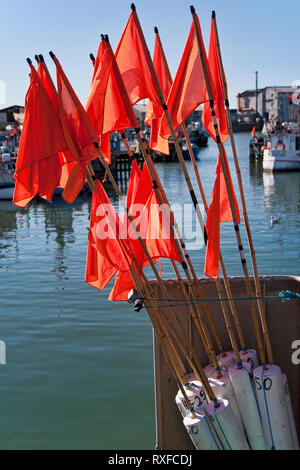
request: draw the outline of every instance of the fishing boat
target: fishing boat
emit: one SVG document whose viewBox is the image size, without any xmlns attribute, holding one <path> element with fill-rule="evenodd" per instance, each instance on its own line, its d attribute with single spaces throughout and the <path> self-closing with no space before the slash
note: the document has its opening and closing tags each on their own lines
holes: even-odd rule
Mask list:
<svg viewBox="0 0 300 470">
<path fill-rule="evenodd" d="M 190 152 L 187 145 L 186 141 L 183 141 L 181 144 L 182 155 L 183 155 L 184 160 L 190 160 Z M 194 143 L 191 143 L 191 147 L 195 158 L 196 160 L 200 160 L 198 156 L 200 151 L 200 147 Z"/>
<path fill-rule="evenodd" d="M 263 149 L 263 170 L 267 172 L 284 171 L 300 171 L 300 136 L 295 133 L 275 133 L 270 135 L 269 136 L 267 142 Z"/>
</svg>

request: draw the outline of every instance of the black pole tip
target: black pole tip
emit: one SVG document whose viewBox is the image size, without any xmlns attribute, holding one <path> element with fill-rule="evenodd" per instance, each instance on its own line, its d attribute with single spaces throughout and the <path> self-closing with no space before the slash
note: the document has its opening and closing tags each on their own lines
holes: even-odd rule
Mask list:
<svg viewBox="0 0 300 470">
<path fill-rule="evenodd" d="M 158 28 L 156 27 L 154 27 L 154 30 L 155 34 L 158 34 Z"/>
<path fill-rule="evenodd" d="M 42 54 L 39 55 L 39 60 L 40 62 L 44 62 L 44 58 Z"/>
<path fill-rule="evenodd" d="M 55 54 L 51 51 L 50 50 L 49 54 L 52 59 L 55 57 Z"/>
<path fill-rule="evenodd" d="M 195 13 L 195 9 L 193 5 L 191 7 L 190 5 L 190 10 L 193 15 Z"/>
<path fill-rule="evenodd" d="M 216 14 L 214 10 L 212 12 L 212 18 L 215 19 L 216 18 Z"/>
<path fill-rule="evenodd" d="M 101 39 L 103 42 L 104 39 L 104 35 L 102 33 L 101 35 Z"/>
<path fill-rule="evenodd" d="M 95 61 L 95 58 L 93 54 L 91 52 L 90 55 L 89 55 L 91 60 L 94 61 Z"/>
<path fill-rule="evenodd" d="M 26 60 L 29 65 L 33 64 L 32 63 L 31 59 L 29 58 L 26 59 Z"/>
<path fill-rule="evenodd" d="M 136 11 L 136 8 L 134 3 L 131 4 L 131 9 L 132 11 Z"/>
<path fill-rule="evenodd" d="M 109 43 L 109 36 L 106 34 L 104 37 L 105 42 Z"/>
<path fill-rule="evenodd" d="M 39 63 L 39 57 L 36 53 L 35 58 L 36 62 Z"/>
</svg>

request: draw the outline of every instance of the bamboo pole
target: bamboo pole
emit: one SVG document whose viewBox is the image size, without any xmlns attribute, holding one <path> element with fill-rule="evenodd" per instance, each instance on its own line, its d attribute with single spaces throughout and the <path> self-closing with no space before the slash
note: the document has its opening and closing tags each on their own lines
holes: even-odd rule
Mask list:
<svg viewBox="0 0 300 470">
<path fill-rule="evenodd" d="M 222 58 L 215 13 L 213 10 L 212 17 L 216 35 L 217 52 L 219 61 L 219 66 L 221 73 L 222 82 L 224 93 L 224 97 L 228 127 L 233 155 L 237 177 L 242 206 L 243 215 L 250 252 L 254 277 L 256 294 L 258 306 L 262 327 L 264 337 L 267 350 L 268 359 L 270 364 L 274 364 L 273 354 L 270 339 L 263 300 L 261 299 L 262 295 L 256 259 L 256 256 L 248 217 L 244 192 L 241 173 L 238 160 L 236 147 L 233 133 L 232 124 L 228 94 L 228 90 Z"/>
<path fill-rule="evenodd" d="M 182 126 L 192 164 L 195 172 L 196 178 L 206 213 L 208 212 L 208 207 L 197 165 L 185 122 Z M 228 312 L 226 302 L 221 302 L 223 314 L 233 349 L 235 353 L 237 363 L 241 363 L 241 360 L 239 350 Z M 229 302 L 237 330 L 242 349 L 245 349 L 245 343 L 239 320 L 234 302 L 231 300 Z M 230 288 L 226 270 L 221 255 L 220 256 L 220 262 L 223 275 L 225 282 L 225 288 L 228 299 L 233 299 L 232 293 Z M 159 33 L 158 28 L 154 29 L 169 78 L 172 81 L 171 73 L 170 72 Z M 216 285 L 217 291 L 220 299 L 223 298 L 223 291 L 220 280 L 216 279 Z M 207 240 L 206 233 L 203 233 L 205 242 Z"/>
<path fill-rule="evenodd" d="M 84 113 L 82 121 L 93 144 L 105 169 L 106 170 L 116 194 L 121 201 L 124 209 L 147 258 L 148 261 L 157 280 L 160 288 L 166 300 L 168 300 L 168 293 L 156 268 L 145 244 L 137 228 L 128 208 L 122 198 L 122 194 L 106 162 L 97 142 L 93 142 L 93 134 L 91 124 Z M 189 350 L 195 365 L 196 365 L 196 374 L 206 390 L 209 397 L 217 404 L 217 400 L 200 363 L 194 348 L 181 325 L 180 320 L 173 307 L 170 305 L 167 307 L 171 310 L 177 326 L 181 333 L 186 346 Z M 73 90 L 69 87 L 61 68 L 61 67 L 56 57 L 53 52 L 49 53 L 56 66 L 74 102 L 78 100 Z M 177 334 L 175 330 L 173 332 L 179 345 L 184 345 Z M 187 354 L 186 358 L 191 364 L 192 361 Z"/>
<path fill-rule="evenodd" d="M 218 126 L 215 114 L 213 97 L 203 55 L 197 23 L 195 10 L 193 6 L 191 6 L 191 11 L 193 19 L 195 33 L 198 45 L 199 52 L 209 100 L 211 112 L 214 120 L 214 129 L 215 127 L 217 145 L 219 150 L 221 163 L 231 208 L 235 232 L 242 265 L 245 278 L 246 288 L 249 298 L 253 298 L 253 292 L 251 287 L 249 274 L 243 248 L 239 227 L 238 220 L 230 184 L 225 157 L 224 148 L 221 142 Z M 253 300 L 250 300 L 250 306 L 252 317 L 252 319 L 255 331 L 259 355 L 262 363 L 266 365 L 266 358 L 260 330 L 255 306 Z"/>
</svg>

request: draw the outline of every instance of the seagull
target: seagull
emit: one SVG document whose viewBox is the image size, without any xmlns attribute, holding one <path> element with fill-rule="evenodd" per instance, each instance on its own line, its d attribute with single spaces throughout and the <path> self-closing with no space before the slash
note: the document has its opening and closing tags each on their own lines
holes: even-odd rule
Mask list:
<svg viewBox="0 0 300 470">
<path fill-rule="evenodd" d="M 271 229 L 276 223 L 277 225 L 280 221 L 280 217 L 276 217 L 278 218 L 271 216 L 270 219 L 271 225 Z"/>
</svg>

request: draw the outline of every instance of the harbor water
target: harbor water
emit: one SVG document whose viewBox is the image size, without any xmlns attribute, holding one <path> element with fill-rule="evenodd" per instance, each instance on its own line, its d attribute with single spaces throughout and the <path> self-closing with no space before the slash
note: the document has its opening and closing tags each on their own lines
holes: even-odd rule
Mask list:
<svg viewBox="0 0 300 470">
<path fill-rule="evenodd" d="M 0 201 L 0 338 L 6 345 L 6 364 L 0 364 L 0 449 L 155 449 L 155 417 L 152 340 L 152 328 L 144 309 L 138 315 L 128 303 L 112 303 L 107 300 L 112 284 L 101 292 L 84 283 L 85 264 L 89 223 L 90 196 L 84 195 L 70 206 L 57 197 L 51 205 L 41 201 L 33 201 L 26 210 L 21 210 L 9 202 Z M 236 140 L 248 212 L 260 274 L 300 274 L 300 173 L 263 174 L 261 161 L 249 161 L 249 134 L 236 134 Z M 183 231 L 197 274 L 203 277 L 205 250 L 198 236 L 194 241 L 191 235 L 197 231 L 194 212 L 190 208 L 190 198 L 179 163 L 158 163 L 156 167 L 170 201 L 183 221 Z M 222 252 L 229 275 L 243 275 L 232 223 L 222 224 L 221 237 Z M 209 138 L 209 147 L 200 150 L 198 166 L 208 201 L 212 193 L 217 156 L 216 145 Z M 174 277 L 169 262 L 162 262 L 163 278 Z M 226 143 L 234 185 L 240 202 L 230 149 Z M 243 222 L 241 231 L 250 272 L 251 265 Z M 187 162 L 192 181 L 196 185 L 191 163 Z M 109 191 L 116 208 L 117 201 Z"/>
</svg>

